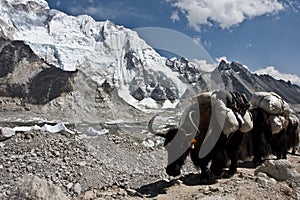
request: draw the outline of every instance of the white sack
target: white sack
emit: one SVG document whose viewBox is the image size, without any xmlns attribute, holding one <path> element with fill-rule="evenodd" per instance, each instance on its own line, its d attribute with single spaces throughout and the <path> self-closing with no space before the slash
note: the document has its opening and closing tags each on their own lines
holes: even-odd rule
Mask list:
<svg viewBox="0 0 300 200">
<path fill-rule="evenodd" d="M 241 132 L 246 133 L 252 130 L 253 126 L 253 121 L 252 114 L 248 111 L 246 111 L 245 115 L 243 117 L 244 123 L 242 123 L 240 130 Z"/>
<path fill-rule="evenodd" d="M 296 115 L 295 110 L 294 112 L 291 108 L 290 112 L 291 114 L 289 116 L 289 120 L 290 120 L 292 125 L 296 125 L 299 124 L 299 120 L 297 116 Z"/>
<path fill-rule="evenodd" d="M 270 115 L 269 118 L 269 122 L 270 120 L 272 134 L 276 134 L 280 132 L 280 131 L 288 126 L 288 121 L 284 116 L 274 115 Z"/>
<path fill-rule="evenodd" d="M 286 102 L 277 94 L 273 92 L 257 92 L 256 94 L 255 92 L 250 100 L 250 104 L 254 107 L 259 107 L 266 111 L 267 113 L 275 115 L 282 114 L 286 115 L 287 117 L 290 113 L 290 108 L 287 102 Z"/>
<path fill-rule="evenodd" d="M 227 108 L 223 101 L 218 99 L 215 99 L 215 97 L 212 101 L 212 106 L 214 106 L 213 111 L 214 109 L 216 113 L 216 117 L 219 123 L 220 123 L 224 122 L 223 129 L 223 133 L 228 136 L 229 134 L 234 132 L 238 130 L 239 128 L 239 123 L 234 113 L 231 109 Z"/>
</svg>

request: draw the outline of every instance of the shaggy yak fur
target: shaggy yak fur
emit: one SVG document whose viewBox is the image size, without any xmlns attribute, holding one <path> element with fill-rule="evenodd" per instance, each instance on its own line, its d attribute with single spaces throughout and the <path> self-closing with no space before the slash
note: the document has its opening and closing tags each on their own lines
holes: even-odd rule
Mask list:
<svg viewBox="0 0 300 200">
<path fill-rule="evenodd" d="M 208 131 L 211 122 L 211 127 L 220 126 L 216 120 L 211 120 L 211 115 L 212 109 L 210 104 L 199 104 L 199 114 L 200 118 L 198 123 L 191 122 L 189 118 L 184 119 L 184 127 L 170 129 L 165 133 L 160 135 L 156 133 L 155 134 L 166 138 L 164 145 L 168 153 L 169 164 L 166 169 L 167 174 L 171 176 L 178 176 L 183 165 L 188 155 L 190 155 L 192 161 L 195 166 L 196 167 L 201 169 L 201 180 L 208 182 L 214 181 L 216 177 L 223 175 L 226 177 L 232 176 L 237 170 L 237 164 L 240 154 L 240 145 L 242 141 L 244 133 L 238 131 L 227 136 L 222 132 L 218 138 L 216 138 L 217 142 L 206 156 L 199 158 L 199 153 L 200 149 Z M 233 103 L 226 106 L 237 112 L 239 112 L 242 116 L 249 107 L 248 100 L 247 102 L 244 96 L 241 102 L 237 102 L 232 99 L 227 99 L 227 103 Z M 183 146 L 188 147 L 181 151 L 182 155 L 178 157 L 175 161 L 170 161 L 170 158 L 173 152 L 171 150 L 176 148 L 180 149 Z M 191 123 L 197 126 L 196 134 L 192 135 L 187 133 L 186 127 L 192 126 Z M 223 173 L 228 161 L 228 159 L 232 161 L 228 173 Z M 234 94 L 225 93 L 226 98 Z M 155 117 L 149 122 L 149 127 L 151 126 Z M 193 106 L 192 106 L 186 112 L 193 110 Z M 149 128 L 150 132 L 154 132 L 153 128 Z M 194 141 L 192 145 L 190 141 Z M 210 167 L 208 166 L 211 161 Z M 234 95 L 239 95 L 235 93 Z"/>
<path fill-rule="evenodd" d="M 299 144 L 299 134 L 298 123 L 294 123 L 294 125 L 291 120 L 289 120 L 289 124 L 287 128 L 286 135 L 287 133 L 287 150 L 292 149 L 291 153 L 294 155 L 296 154 L 296 149 Z"/>
<path fill-rule="evenodd" d="M 252 114 L 253 118 L 253 128 L 250 132 L 251 137 L 250 137 L 252 145 L 253 161 L 254 165 L 260 165 L 266 157 L 273 154 L 279 159 L 286 159 L 288 150 L 292 148 L 292 153 L 296 154 L 295 153 L 296 149 L 295 149 L 299 142 L 298 123 L 294 124 L 289 120 L 288 127 L 283 129 L 277 134 L 272 134 L 271 127 L 270 123 L 268 119 L 268 115 L 263 109 L 259 108 L 255 108 L 250 110 Z"/>
</svg>

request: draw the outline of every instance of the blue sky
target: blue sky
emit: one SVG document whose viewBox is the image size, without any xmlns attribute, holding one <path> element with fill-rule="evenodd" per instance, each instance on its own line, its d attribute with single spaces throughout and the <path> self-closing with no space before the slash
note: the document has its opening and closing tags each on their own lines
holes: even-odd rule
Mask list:
<svg viewBox="0 0 300 200">
<path fill-rule="evenodd" d="M 117 24 L 133 29 L 147 27 L 159 27 L 174 30 L 186 35 L 199 43 L 203 47 L 213 60 L 225 56 L 228 61 L 237 61 L 247 66 L 250 71 L 260 73 L 269 73 L 277 78 L 290 79 L 295 83 L 300 84 L 300 64 L 299 60 L 300 54 L 300 0 L 47 0 L 50 7 L 67 13 L 73 15 L 88 14 L 98 21 L 106 20 L 110 20 Z"/>
</svg>

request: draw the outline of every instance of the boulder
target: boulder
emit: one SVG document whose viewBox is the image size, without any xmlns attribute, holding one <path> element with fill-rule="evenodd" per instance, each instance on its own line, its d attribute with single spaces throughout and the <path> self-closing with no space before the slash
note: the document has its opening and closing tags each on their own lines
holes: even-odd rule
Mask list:
<svg viewBox="0 0 300 200">
<path fill-rule="evenodd" d="M 1 128 L 0 133 L 0 141 L 3 141 L 10 138 L 15 135 L 15 130 L 11 128 L 7 127 L 3 127 L 5 128 Z"/>
<path fill-rule="evenodd" d="M 256 169 L 254 173 L 255 173 L 256 176 L 259 172 L 265 173 L 269 176 L 274 178 L 279 181 L 286 181 L 290 183 L 295 187 L 300 187 L 300 174 L 294 169 L 289 161 L 284 159 L 279 159 L 281 160 L 266 160 L 262 165 L 257 168 Z"/>
<path fill-rule="evenodd" d="M 50 200 L 68 200 L 69 198 L 62 192 L 61 188 L 58 187 L 44 179 L 42 179 L 36 176 L 29 175 L 25 175 L 19 183 L 18 185 L 18 189 L 12 193 L 10 199 L 29 199 Z"/>
</svg>

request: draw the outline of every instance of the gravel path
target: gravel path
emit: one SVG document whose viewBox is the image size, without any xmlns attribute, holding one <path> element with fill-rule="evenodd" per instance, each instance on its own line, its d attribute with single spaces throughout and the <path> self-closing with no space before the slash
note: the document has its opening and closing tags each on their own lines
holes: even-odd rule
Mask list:
<svg viewBox="0 0 300 200">
<path fill-rule="evenodd" d="M 161 144 L 156 144 L 154 136 L 148 135 L 146 131 L 141 132 L 145 128 L 141 124 L 139 128 L 120 129 L 116 128 L 106 134 L 90 137 L 79 137 L 65 133 L 58 134 L 36 131 L 18 133 L 10 139 L 0 142 L 0 199 L 33 199 L 38 197 L 38 192 L 32 193 L 34 187 L 31 185 L 47 185 L 48 189 L 42 189 L 43 199 L 55 199 L 54 196 L 45 198 L 46 192 L 61 191 L 58 199 L 187 199 L 297 199 L 296 192 L 294 188 L 286 183 L 267 177 L 262 181 L 254 175 L 254 169 L 240 167 L 237 174 L 232 179 L 223 179 L 212 185 L 197 185 L 198 174 L 188 159 L 183 169 L 181 177 L 172 179 L 166 175 L 165 170 L 167 154 Z M 300 158 L 296 156 L 289 156 L 289 159 L 296 169 L 300 169 Z M 142 144 L 155 144 L 149 146 Z"/>
</svg>

